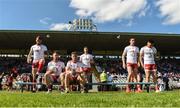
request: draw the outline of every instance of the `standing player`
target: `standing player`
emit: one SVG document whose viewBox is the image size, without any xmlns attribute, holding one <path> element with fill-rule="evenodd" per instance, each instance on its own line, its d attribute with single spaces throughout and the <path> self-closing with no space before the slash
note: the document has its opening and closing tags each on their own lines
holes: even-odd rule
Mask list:
<svg viewBox="0 0 180 108">
<path fill-rule="evenodd" d="M 85 88 L 84 86 L 86 82 L 85 83 L 84 72 L 82 70 L 83 65 L 82 63 L 78 61 L 77 53 L 76 52 L 72 52 L 71 55 L 71 59 L 73 60 L 68 61 L 66 68 L 65 83 L 65 92 L 68 93 L 69 93 L 70 87 L 69 89 L 71 83 L 72 84 L 80 84 L 81 88 L 81 93 L 84 93 L 85 92 Z"/>
<path fill-rule="evenodd" d="M 33 83 L 37 82 L 36 81 L 36 75 L 38 75 L 41 71 L 44 65 L 45 61 L 45 53 L 47 53 L 47 48 L 46 46 L 42 44 L 42 38 L 39 36 L 37 36 L 36 39 L 36 44 L 32 46 L 31 45 L 30 51 L 27 58 L 27 62 L 30 63 L 32 62 L 32 69 Z M 33 90 L 31 91 L 35 92 L 36 90 L 35 85 L 33 85 Z M 31 58 L 31 57 L 33 53 L 33 62 Z"/>
<path fill-rule="evenodd" d="M 134 82 L 138 82 L 137 78 L 138 68 L 138 62 L 139 48 L 135 46 L 135 39 L 133 38 L 131 38 L 129 42 L 130 42 L 130 45 L 126 47 L 125 48 L 122 55 L 123 68 L 126 69 L 127 66 L 128 75 L 127 80 L 127 82 L 132 82 L 134 79 Z M 136 92 L 142 92 L 140 88 L 140 85 L 137 85 L 137 89 Z M 126 92 L 130 92 L 130 85 L 127 85 L 126 90 Z M 125 56 L 126 58 L 126 63 L 125 60 Z"/>
<path fill-rule="evenodd" d="M 141 48 L 140 53 L 140 62 L 142 67 L 144 68 L 146 76 L 146 82 L 149 82 L 150 80 L 150 75 L 152 72 L 153 82 L 156 84 L 155 87 L 156 92 L 160 92 L 159 91 L 157 83 L 157 70 L 155 62 L 155 60 L 157 52 L 156 48 L 154 46 L 154 41 L 150 40 L 148 40 L 147 43 L 147 45 Z"/>
<path fill-rule="evenodd" d="M 90 81 L 91 72 L 92 68 L 91 70 L 91 64 L 95 63 L 94 62 L 93 57 L 92 55 L 88 53 L 88 47 L 84 47 L 84 55 L 83 53 L 80 57 L 80 60 L 83 64 L 83 68 L 82 68 L 85 73 L 85 75 L 87 83 Z"/>
<path fill-rule="evenodd" d="M 58 52 L 55 51 L 52 56 L 53 58 L 53 60 L 48 63 L 47 70 L 44 76 L 44 81 L 48 88 L 48 93 L 52 91 L 52 86 L 53 82 L 56 82 L 61 83 L 61 90 L 63 93 L 64 89 L 64 79 L 65 75 L 64 70 L 65 72 L 65 67 L 64 62 L 63 62 L 59 60 L 59 56 Z"/>
</svg>

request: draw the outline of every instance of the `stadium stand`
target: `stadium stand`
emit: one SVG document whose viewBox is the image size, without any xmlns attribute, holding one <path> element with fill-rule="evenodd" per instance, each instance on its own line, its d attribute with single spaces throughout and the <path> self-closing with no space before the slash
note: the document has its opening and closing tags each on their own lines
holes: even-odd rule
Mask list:
<svg viewBox="0 0 180 108">
<path fill-rule="evenodd" d="M 170 86 L 169 89 L 179 87 L 180 71 L 180 66 L 179 59 L 174 59 L 171 57 L 179 57 L 180 51 L 180 46 L 178 45 L 180 40 L 180 34 L 169 34 L 147 33 L 139 33 L 117 32 L 75 32 L 53 31 L 41 31 L 35 30 L 37 31 L 23 30 L 0 30 L 0 68 L 2 89 L 7 88 L 8 77 L 12 74 L 13 78 L 13 87 L 15 81 L 19 81 L 30 82 L 31 80 L 31 74 L 27 74 L 31 72 L 31 65 L 26 63 L 26 57 L 29 50 L 30 45 L 32 45 L 34 41 L 36 35 L 42 35 L 44 39 L 44 43 L 47 44 L 49 51 L 55 50 L 59 50 L 63 56 L 63 61 L 67 63 L 68 56 L 71 52 L 75 50 L 82 53 L 82 49 L 85 45 L 91 48 L 92 54 L 98 56 L 94 59 L 99 70 L 104 70 L 108 73 L 108 77 L 109 81 L 120 82 L 125 82 L 127 74 L 126 70 L 122 69 L 122 64 L 119 60 L 119 56 L 122 52 L 123 49 L 128 43 L 129 38 L 132 37 L 136 38 L 138 47 L 142 47 L 145 43 L 146 40 L 153 39 L 155 40 L 158 51 L 158 56 L 160 60 L 157 62 L 158 70 L 160 74 L 159 78 L 163 78 L 164 82 L 169 82 Z M 12 44 L 6 44 L 7 40 Z M 16 55 L 19 57 L 12 57 L 11 55 Z M 43 74 L 46 69 L 46 65 L 43 71 Z M 113 56 L 117 56 L 115 58 L 111 59 Z M 144 73 L 141 68 L 140 70 L 143 74 Z M 105 57 L 109 55 L 112 57 Z M 117 38 L 118 35 L 121 38 Z M 72 44 L 66 44 L 70 42 Z M 6 55 L 10 54 L 10 57 Z M 45 37 L 48 35 L 50 37 Z M 167 46 L 167 41 L 169 42 Z M 46 63 L 49 61 L 47 59 Z"/>
</svg>

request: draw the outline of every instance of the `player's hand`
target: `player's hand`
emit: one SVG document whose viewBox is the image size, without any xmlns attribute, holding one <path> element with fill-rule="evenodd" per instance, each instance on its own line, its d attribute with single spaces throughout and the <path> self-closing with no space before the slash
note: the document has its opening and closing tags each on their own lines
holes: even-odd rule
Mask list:
<svg viewBox="0 0 180 108">
<path fill-rule="evenodd" d="M 31 57 L 30 59 L 29 57 L 27 60 L 27 63 L 31 63 L 32 61 Z"/>
<path fill-rule="evenodd" d="M 84 73 L 83 68 L 79 67 L 81 68 L 77 68 L 76 71 L 78 73 L 83 73 L 83 71 Z"/>
<path fill-rule="evenodd" d="M 137 64 L 139 68 L 141 65 L 140 63 Z"/>
<path fill-rule="evenodd" d="M 142 68 L 144 68 L 144 64 L 141 64 Z"/>
<path fill-rule="evenodd" d="M 127 64 L 123 63 L 123 68 L 126 69 L 126 65 Z"/>
<path fill-rule="evenodd" d="M 74 70 L 72 70 L 71 73 L 74 77 L 76 75 L 76 71 Z"/>
</svg>

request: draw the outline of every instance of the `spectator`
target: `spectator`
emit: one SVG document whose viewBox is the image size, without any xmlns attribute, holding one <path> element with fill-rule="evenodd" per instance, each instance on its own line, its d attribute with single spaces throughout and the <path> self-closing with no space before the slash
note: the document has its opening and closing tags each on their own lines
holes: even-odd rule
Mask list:
<svg viewBox="0 0 180 108">
<path fill-rule="evenodd" d="M 100 74 L 100 79 L 101 83 L 107 83 L 108 79 L 107 73 L 104 71 Z M 107 91 L 107 86 L 106 85 L 102 85 L 101 87 L 101 91 Z"/>
</svg>

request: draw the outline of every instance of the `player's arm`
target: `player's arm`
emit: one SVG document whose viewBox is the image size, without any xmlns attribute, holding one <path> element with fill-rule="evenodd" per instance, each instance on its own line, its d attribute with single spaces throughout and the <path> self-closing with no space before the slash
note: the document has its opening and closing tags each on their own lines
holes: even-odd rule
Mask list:
<svg viewBox="0 0 180 108">
<path fill-rule="evenodd" d="M 139 48 L 138 47 L 137 58 L 137 64 L 139 68 L 141 65 L 140 60 L 140 56 L 139 58 L 140 54 Z"/>
<path fill-rule="evenodd" d="M 65 69 L 66 73 L 71 73 L 71 68 L 70 67 L 66 67 Z"/>
<path fill-rule="evenodd" d="M 142 67 L 144 68 L 143 58 L 144 54 L 143 52 L 140 52 L 139 59 L 139 61 Z"/>
<path fill-rule="evenodd" d="M 50 67 L 53 67 L 49 65 L 51 65 L 50 61 L 47 65 L 46 72 L 48 71 L 52 71 L 54 69 Z"/>
<path fill-rule="evenodd" d="M 82 63 L 81 62 L 75 71 L 78 73 L 80 73 L 85 72 L 83 70 L 84 64 Z"/>
<path fill-rule="evenodd" d="M 93 65 L 95 64 L 95 62 L 93 58 L 93 55 L 90 60 L 90 64 Z"/>
<path fill-rule="evenodd" d="M 43 75 L 49 75 L 54 73 L 53 70 L 47 69 L 46 73 Z"/>
<path fill-rule="evenodd" d="M 48 50 L 46 46 L 44 46 L 44 57 L 45 59 L 49 59 L 50 57 Z"/>
<path fill-rule="evenodd" d="M 79 60 L 82 64 L 82 54 L 79 58 Z"/>
<path fill-rule="evenodd" d="M 4 74 L 4 71 L 0 76 L 0 78 L 3 78 Z"/>
<path fill-rule="evenodd" d="M 137 56 L 137 64 L 139 68 L 141 66 L 140 57 L 140 53 L 138 53 Z"/>
<path fill-rule="evenodd" d="M 158 60 L 157 57 L 157 51 L 155 47 L 154 50 L 154 60 L 157 61 Z"/>
<path fill-rule="evenodd" d="M 44 76 L 53 74 L 54 72 L 54 71 L 48 68 L 47 67 L 46 74 L 45 72 Z"/>
<path fill-rule="evenodd" d="M 72 71 L 71 66 L 70 68 L 70 63 L 68 62 L 65 68 L 65 72 L 67 73 L 71 73 Z"/>
<path fill-rule="evenodd" d="M 49 59 L 50 57 L 49 52 L 47 51 L 44 52 L 44 57 L 45 59 Z"/>
<path fill-rule="evenodd" d="M 142 67 L 144 68 L 143 58 L 144 56 L 144 47 L 140 49 L 139 61 Z"/>
<path fill-rule="evenodd" d="M 65 64 L 63 63 L 62 69 L 62 73 L 65 73 L 66 69 L 65 68 Z"/>
<path fill-rule="evenodd" d="M 31 63 L 32 59 L 31 57 L 33 52 L 32 48 L 31 46 L 29 53 L 27 57 L 27 63 Z"/>
<path fill-rule="evenodd" d="M 122 63 L 124 69 L 126 69 L 126 65 L 125 58 L 127 53 L 125 52 L 127 51 L 123 51 L 122 57 L 122 61 L 123 65 Z"/>
</svg>

